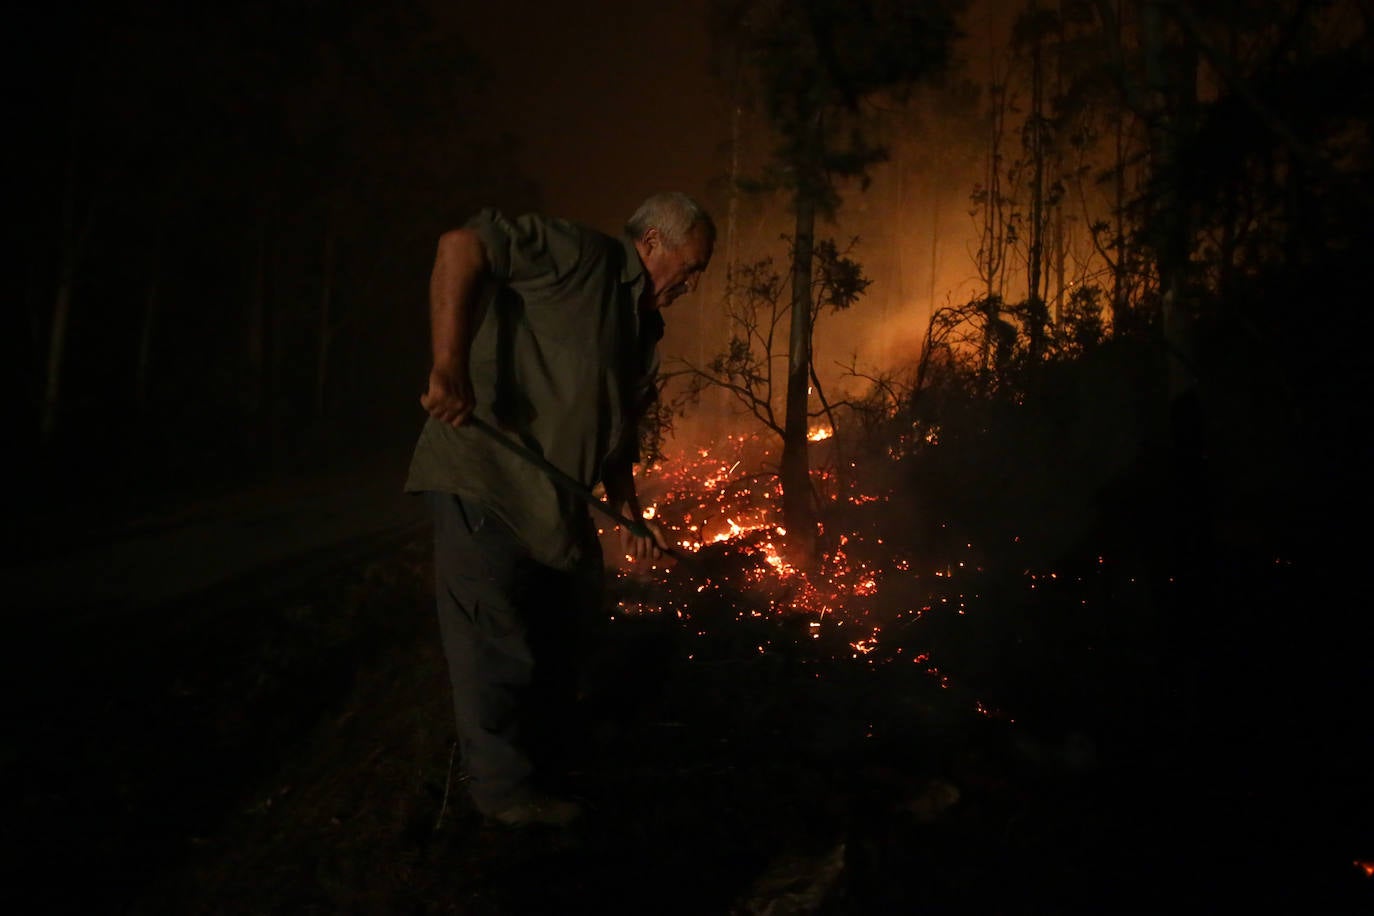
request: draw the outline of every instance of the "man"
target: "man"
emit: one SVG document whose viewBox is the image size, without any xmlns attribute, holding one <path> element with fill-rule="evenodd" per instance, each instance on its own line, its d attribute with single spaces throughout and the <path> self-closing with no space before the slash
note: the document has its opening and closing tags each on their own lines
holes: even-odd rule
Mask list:
<svg viewBox="0 0 1374 916">
<path fill-rule="evenodd" d="M 656 393 L 657 344 L 664 330 L 660 310 L 694 289 L 712 254 L 715 232 L 711 217 L 689 196 L 671 191 L 652 196 L 632 215 L 620 240 L 564 220 L 527 215 L 512 219 L 490 208 L 440 238 L 429 290 L 433 364 L 421 403 L 429 415 L 416 446 L 405 490 L 426 493 L 434 521 L 437 607 L 452 686 L 460 747 L 474 804 L 487 818 L 504 825 L 565 825 L 581 811 L 541 783 L 549 756 L 564 746 L 556 727 L 566 725 L 579 617 L 598 608 L 603 567 L 599 540 L 585 503 L 490 437 L 491 426 L 589 488 L 602 482 L 611 506 L 634 520 L 643 518 L 633 479 L 639 420 Z M 621 547 L 635 561 L 657 557 L 665 544 L 661 531 L 646 521 L 643 537 L 621 526 Z M 467 422 L 474 415 L 488 422 L 485 430 Z"/>
</svg>

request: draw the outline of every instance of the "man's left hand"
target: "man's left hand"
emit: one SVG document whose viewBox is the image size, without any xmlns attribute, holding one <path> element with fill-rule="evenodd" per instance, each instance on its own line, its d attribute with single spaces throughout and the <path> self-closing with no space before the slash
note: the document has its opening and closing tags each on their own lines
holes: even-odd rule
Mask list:
<svg viewBox="0 0 1374 916">
<path fill-rule="evenodd" d="M 661 527 L 652 521 L 643 518 L 642 523 L 649 533 L 650 537 L 640 537 L 624 525 L 620 526 L 619 532 L 622 551 L 631 562 L 659 559 L 669 547 Z"/>
</svg>

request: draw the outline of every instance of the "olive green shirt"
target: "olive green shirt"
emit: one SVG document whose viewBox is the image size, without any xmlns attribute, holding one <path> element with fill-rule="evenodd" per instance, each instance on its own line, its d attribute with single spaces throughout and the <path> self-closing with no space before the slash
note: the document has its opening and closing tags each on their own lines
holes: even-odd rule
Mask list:
<svg viewBox="0 0 1374 916">
<path fill-rule="evenodd" d="M 491 276 L 480 296 L 469 365 L 476 401 L 474 413 L 591 489 L 605 478 L 608 462 L 631 463 L 638 459 L 638 420 L 655 393 L 656 345 L 664 330 L 658 311 L 641 313 L 637 305 L 647 278 L 632 239 L 615 238 L 571 222 L 528 214 L 512 219 L 490 207 L 466 223 L 484 241 Z M 473 499 L 508 524 L 538 561 L 566 570 L 578 564 L 589 551 L 587 510 L 582 501 L 554 484 L 544 473 L 467 425 L 456 429 L 430 417 L 420 432 L 405 485 L 405 492 L 442 491 Z"/>
</svg>

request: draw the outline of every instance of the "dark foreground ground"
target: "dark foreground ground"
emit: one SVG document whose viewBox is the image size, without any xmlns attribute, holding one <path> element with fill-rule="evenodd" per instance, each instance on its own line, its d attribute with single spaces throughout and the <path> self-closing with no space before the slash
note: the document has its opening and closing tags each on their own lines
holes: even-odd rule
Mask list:
<svg viewBox="0 0 1374 916">
<path fill-rule="evenodd" d="M 1236 690 L 1181 690 L 1167 682 L 1125 691 L 1108 675 L 1098 684 L 1049 657 L 997 696 L 1008 712 L 983 715 L 953 669 L 949 688 L 922 666 L 843 651 L 845 633 L 813 640 L 804 619 L 741 616 L 732 601 L 706 601 L 687 614 L 616 615 L 583 711 L 586 739 L 570 778 L 590 814 L 576 830 L 515 832 L 484 826 L 466 802 L 454 753 L 446 680 L 430 603 L 427 543 L 422 535 L 358 556 L 314 557 L 312 579 L 258 577 L 137 616 L 81 614 L 27 623 L 7 652 L 4 836 L 11 912 L 252 913 L 983 913 L 1374 912 L 1374 883 L 1355 864 L 1374 858 L 1374 795 L 1363 755 L 1369 697 L 1343 696 L 1318 715 L 1305 695 L 1273 688 L 1243 710 Z M 953 618 L 925 622 L 934 641 L 963 639 Z M 1291 657 L 1255 661 L 1280 683 Z M 620 579 L 617 592 L 650 599 L 654 587 Z"/>
</svg>

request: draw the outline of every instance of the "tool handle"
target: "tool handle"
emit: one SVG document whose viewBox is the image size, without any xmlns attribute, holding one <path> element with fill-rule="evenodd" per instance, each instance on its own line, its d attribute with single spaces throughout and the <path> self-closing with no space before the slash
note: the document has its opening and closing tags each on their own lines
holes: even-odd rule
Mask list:
<svg viewBox="0 0 1374 916">
<path fill-rule="evenodd" d="M 653 537 L 643 520 L 634 520 L 616 511 L 605 502 L 597 498 L 583 484 L 564 472 L 542 456 L 518 444 L 475 415 L 470 415 L 465 424 L 473 426 L 494 442 L 543 471 L 548 477 L 585 502 L 591 507 L 616 523 L 624 526 L 638 537 Z M 680 558 L 680 554 L 671 548 L 659 547 L 665 554 Z"/>
</svg>

